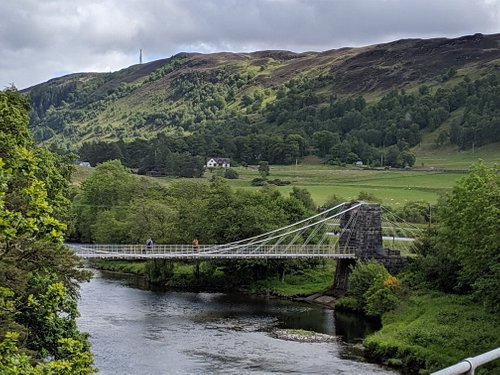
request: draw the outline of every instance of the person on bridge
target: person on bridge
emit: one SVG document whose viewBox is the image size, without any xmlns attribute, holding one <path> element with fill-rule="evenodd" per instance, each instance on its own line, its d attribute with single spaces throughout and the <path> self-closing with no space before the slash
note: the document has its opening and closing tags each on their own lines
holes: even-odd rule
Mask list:
<svg viewBox="0 0 500 375">
<path fill-rule="evenodd" d="M 192 242 L 193 250 L 196 254 L 199 250 L 199 242 L 197 238 L 194 238 Z"/>
<path fill-rule="evenodd" d="M 147 252 L 151 252 L 153 248 L 153 240 L 151 238 L 148 238 L 147 242 L 146 240 L 146 248 Z"/>
</svg>

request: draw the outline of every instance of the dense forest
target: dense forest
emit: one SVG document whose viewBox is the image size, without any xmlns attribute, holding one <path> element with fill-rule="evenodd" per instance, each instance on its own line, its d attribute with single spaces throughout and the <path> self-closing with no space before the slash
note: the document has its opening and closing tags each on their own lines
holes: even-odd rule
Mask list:
<svg viewBox="0 0 500 375">
<path fill-rule="evenodd" d="M 454 145 L 458 151 L 500 141 L 499 110 L 500 85 L 498 35 L 477 35 L 453 39 L 403 40 L 375 46 L 298 54 L 284 51 L 265 51 L 248 54 L 179 54 L 170 58 L 130 67 L 114 73 L 81 73 L 55 79 L 26 90 L 32 103 L 30 126 L 37 142 L 42 142 L 58 153 L 79 152 L 81 159 L 93 164 L 119 158 L 125 166 L 165 175 L 197 175 L 206 158 L 214 156 L 231 158 L 234 162 L 251 165 L 263 160 L 273 164 L 289 164 L 309 155 L 314 155 L 329 163 L 338 164 L 358 162 L 373 166 L 412 167 L 416 161 L 411 149 L 419 144 L 424 134 L 435 133 L 435 147 Z"/>
</svg>

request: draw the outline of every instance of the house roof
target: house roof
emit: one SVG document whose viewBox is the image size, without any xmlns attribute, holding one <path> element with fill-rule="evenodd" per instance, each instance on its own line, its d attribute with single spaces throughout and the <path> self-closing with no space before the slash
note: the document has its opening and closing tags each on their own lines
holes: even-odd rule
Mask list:
<svg viewBox="0 0 500 375">
<path fill-rule="evenodd" d="M 215 157 L 211 157 L 207 159 L 208 161 L 213 160 L 217 163 L 220 164 L 225 163 L 229 163 L 230 161 L 230 159 L 229 158 Z"/>
</svg>

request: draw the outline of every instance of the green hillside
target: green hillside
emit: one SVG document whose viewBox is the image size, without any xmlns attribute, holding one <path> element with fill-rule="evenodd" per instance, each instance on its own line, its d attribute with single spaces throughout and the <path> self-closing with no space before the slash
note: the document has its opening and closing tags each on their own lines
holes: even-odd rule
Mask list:
<svg viewBox="0 0 500 375">
<path fill-rule="evenodd" d="M 412 39 L 359 48 L 345 48 L 323 52 L 294 53 L 285 51 L 263 51 L 251 53 L 179 54 L 170 58 L 134 66 L 112 73 L 80 73 L 58 78 L 25 90 L 30 95 L 33 107 L 30 126 L 36 140 L 62 152 L 78 150 L 83 158 L 94 163 L 118 157 L 126 165 L 161 174 L 175 175 L 172 165 L 190 164 L 196 171 L 206 156 L 225 156 L 241 163 L 254 163 L 264 159 L 273 164 L 290 164 L 308 155 L 315 155 L 332 164 L 350 163 L 360 160 L 365 164 L 398 167 L 415 165 L 415 154 L 426 164 L 426 152 L 440 149 L 467 150 L 500 141 L 499 109 L 500 105 L 500 35 L 475 35 L 453 39 Z M 424 145 L 429 138 L 432 144 Z"/>
</svg>

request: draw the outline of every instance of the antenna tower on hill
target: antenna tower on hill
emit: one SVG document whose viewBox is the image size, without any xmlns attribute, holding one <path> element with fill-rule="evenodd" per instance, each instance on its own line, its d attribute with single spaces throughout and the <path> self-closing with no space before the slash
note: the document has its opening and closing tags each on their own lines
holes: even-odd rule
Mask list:
<svg viewBox="0 0 500 375">
<path fill-rule="evenodd" d="M 139 64 L 142 64 L 142 49 L 140 49 L 139 58 Z"/>
</svg>

